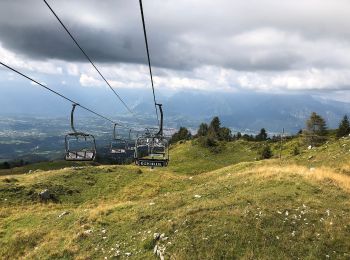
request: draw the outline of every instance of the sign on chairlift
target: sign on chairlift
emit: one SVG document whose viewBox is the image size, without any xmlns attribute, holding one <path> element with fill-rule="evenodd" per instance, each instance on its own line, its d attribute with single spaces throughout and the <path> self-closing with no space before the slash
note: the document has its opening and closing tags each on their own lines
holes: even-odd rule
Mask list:
<svg viewBox="0 0 350 260">
<path fill-rule="evenodd" d="M 112 148 L 111 151 L 111 153 L 116 154 L 121 154 L 126 153 L 126 150 L 124 149 L 116 149 Z"/>
<path fill-rule="evenodd" d="M 163 167 L 167 166 L 167 161 L 165 160 L 161 160 L 145 159 L 139 159 L 135 162 L 140 166 L 157 167 Z"/>
</svg>

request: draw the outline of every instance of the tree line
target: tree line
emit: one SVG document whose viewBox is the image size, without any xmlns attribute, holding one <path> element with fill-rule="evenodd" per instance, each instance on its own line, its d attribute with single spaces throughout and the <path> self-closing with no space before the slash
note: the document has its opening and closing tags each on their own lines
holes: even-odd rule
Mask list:
<svg viewBox="0 0 350 260">
<path fill-rule="evenodd" d="M 179 131 L 173 134 L 170 140 L 171 144 L 182 142 L 186 140 L 197 139 L 200 145 L 210 148 L 213 152 L 217 152 L 221 150 L 222 143 L 241 139 L 243 140 L 260 142 L 267 141 L 276 142 L 281 140 L 281 136 L 269 136 L 265 128 L 262 128 L 258 134 L 254 135 L 242 134 L 240 131 L 233 135 L 230 129 L 226 127 L 222 127 L 220 119 L 217 116 L 213 118 L 209 124 L 204 122 L 199 125 L 197 132 L 193 136 L 191 133 L 186 127 L 180 127 Z M 299 131 L 296 135 L 283 137 L 286 139 L 290 139 L 299 136 L 304 137 L 305 143 L 312 146 L 317 146 L 321 144 L 326 140 L 329 133 L 325 119 L 315 112 L 312 112 L 310 116 L 307 120 L 305 129 Z M 348 116 L 346 114 L 340 122 L 338 127 L 335 132 L 337 138 L 341 138 L 350 135 L 350 124 Z M 273 156 L 271 149 L 268 145 L 264 145 L 264 146 L 260 153 L 262 160 Z M 297 146 L 293 151 L 294 156 L 300 153 Z"/>
</svg>

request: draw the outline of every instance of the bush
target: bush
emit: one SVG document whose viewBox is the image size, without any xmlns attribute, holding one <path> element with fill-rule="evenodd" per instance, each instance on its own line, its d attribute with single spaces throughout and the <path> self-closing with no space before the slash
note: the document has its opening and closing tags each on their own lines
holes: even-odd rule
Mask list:
<svg viewBox="0 0 350 260">
<path fill-rule="evenodd" d="M 214 138 L 207 136 L 203 137 L 200 137 L 198 140 L 200 145 L 207 148 L 214 147 L 218 145 L 218 143 Z"/>
<path fill-rule="evenodd" d="M 270 147 L 271 146 L 265 145 L 267 146 L 264 146 L 260 153 L 260 157 L 262 160 L 265 159 L 270 159 L 273 155 L 272 151 Z"/>
<path fill-rule="evenodd" d="M 298 146 L 296 146 L 293 148 L 292 155 L 295 156 L 296 156 L 300 154 L 300 151 Z"/>
<path fill-rule="evenodd" d="M 169 142 L 171 143 L 175 143 L 179 141 L 187 140 L 191 139 L 191 135 L 190 131 L 186 128 L 184 127 L 180 127 L 179 131 L 175 133 L 174 133 Z"/>
</svg>

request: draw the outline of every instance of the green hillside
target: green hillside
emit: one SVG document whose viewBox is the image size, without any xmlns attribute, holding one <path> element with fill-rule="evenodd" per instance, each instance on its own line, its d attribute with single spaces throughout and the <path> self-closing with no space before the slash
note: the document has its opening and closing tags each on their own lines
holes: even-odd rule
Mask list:
<svg viewBox="0 0 350 260">
<path fill-rule="evenodd" d="M 0 259 L 26 258 L 33 259 L 104 259 L 116 258 L 153 259 L 163 257 L 167 259 L 335 259 L 350 259 L 350 139 L 335 140 L 331 137 L 328 143 L 314 149 L 307 149 L 298 138 L 283 144 L 282 160 L 276 159 L 257 161 L 258 151 L 265 143 L 238 141 L 223 143 L 221 152 L 214 153 L 192 141 L 172 146 L 170 166 L 165 169 L 140 168 L 135 166 L 96 166 L 86 165 L 73 167 L 65 165 L 63 169 L 49 170 L 42 165 L 39 170 L 24 174 L 17 173 L 0 177 Z M 41 202 L 37 193 L 49 189 L 51 196 L 49 202 Z M 297 144 L 301 153 L 294 157 L 291 152 Z M 273 145 L 273 153 L 278 157 L 279 143 Z M 158 250 L 158 257 L 153 253 Z"/>
</svg>

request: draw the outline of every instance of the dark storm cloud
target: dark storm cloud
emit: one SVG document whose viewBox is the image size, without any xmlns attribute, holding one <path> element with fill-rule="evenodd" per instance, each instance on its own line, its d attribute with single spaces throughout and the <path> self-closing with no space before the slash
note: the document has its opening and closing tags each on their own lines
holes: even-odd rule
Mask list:
<svg viewBox="0 0 350 260">
<path fill-rule="evenodd" d="M 296 1 L 278 1 L 266 0 L 260 1 L 200 0 L 145 0 L 144 5 L 152 62 L 159 67 L 179 69 L 190 69 L 204 65 L 220 66 L 240 70 L 284 70 L 314 66 L 337 66 L 348 65 L 347 61 L 350 37 L 346 26 L 350 21 L 350 3 L 343 1 L 318 0 Z M 114 62 L 146 64 L 146 60 L 138 0 L 100 1 L 102 0 L 57 1 L 49 0 L 51 5 L 83 47 L 95 61 L 110 63 Z M 68 61 L 86 61 L 83 56 L 41 0 L 1 0 L 0 5 L 0 41 L 5 48 L 34 59 L 58 59 Z"/>
</svg>

